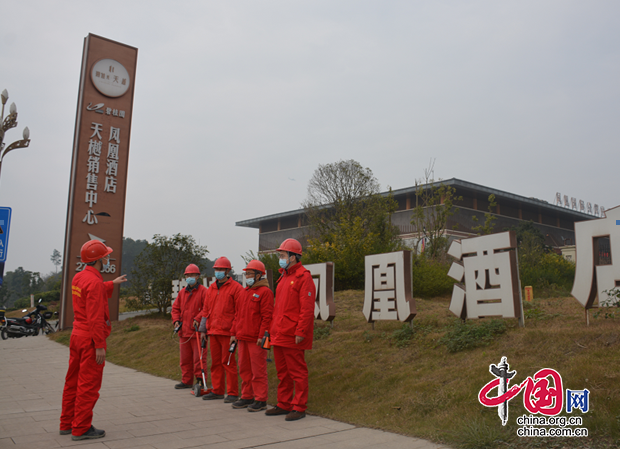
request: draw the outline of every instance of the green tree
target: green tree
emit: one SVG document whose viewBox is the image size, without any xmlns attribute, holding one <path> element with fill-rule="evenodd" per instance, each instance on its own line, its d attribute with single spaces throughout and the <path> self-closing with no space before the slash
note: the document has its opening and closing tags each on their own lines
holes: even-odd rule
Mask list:
<svg viewBox="0 0 620 449">
<path fill-rule="evenodd" d="M 50 259 L 52 262 L 56 267 L 56 274 L 58 271 L 58 267 L 61 265 L 62 261 L 62 257 L 60 252 L 56 249 L 54 249 Z"/>
<path fill-rule="evenodd" d="M 488 209 L 489 213 L 485 213 L 485 220 L 484 224 L 477 225 L 472 227 L 472 230 L 476 231 L 478 235 L 487 235 L 493 233 L 493 229 L 495 225 L 496 215 L 494 215 L 494 211 L 497 205 L 494 193 L 488 196 L 489 205 Z M 476 215 L 472 216 L 472 221 L 476 222 L 480 221 Z"/>
<path fill-rule="evenodd" d="M 318 166 L 309 182 L 307 192 L 307 198 L 302 205 L 313 229 L 319 235 L 327 234 L 339 225 L 342 220 L 351 220 L 357 216 L 362 216 L 365 209 L 371 205 L 372 201 L 379 193 L 380 185 L 369 168 L 364 168 L 356 160 L 340 160 L 339 162 Z"/>
<path fill-rule="evenodd" d="M 121 262 L 122 273 L 131 273 L 134 268 L 134 261 L 141 251 L 145 249 L 148 244 L 148 240 L 134 240 L 131 238 L 123 237 L 122 258 Z M 130 288 L 133 280 L 129 277 L 127 283 L 121 284 L 121 288 L 124 290 Z"/>
<path fill-rule="evenodd" d="M 383 197 L 379 192 L 379 184 L 369 168 L 365 168 L 353 160 L 341 161 L 331 164 L 319 165 L 309 183 L 307 199 L 303 204 L 309 225 L 310 233 L 307 237 L 308 243 L 303 259 L 303 263 L 335 262 L 335 288 L 339 290 L 364 288 L 364 255 L 395 251 L 402 248 L 399 231 L 391 222 L 391 217 L 398 206 L 391 193 Z"/>
<path fill-rule="evenodd" d="M 525 242 L 529 245 L 534 245 L 546 251 L 550 250 L 545 243 L 545 237 L 541 231 L 534 225 L 533 221 L 529 221 L 522 221 L 516 226 L 505 229 L 506 230 L 513 230 L 515 233 L 518 246 Z"/>
<path fill-rule="evenodd" d="M 530 221 L 518 223 L 519 225 L 509 229 L 515 231 L 516 235 L 520 278 L 522 287 L 533 286 L 535 296 L 540 297 L 560 295 L 567 295 L 571 291 L 574 279 L 575 269 L 575 264 L 565 259 L 560 255 L 555 253 L 550 247 L 545 244 L 545 238 L 541 231 Z"/>
<path fill-rule="evenodd" d="M 545 243 L 545 238 L 541 231 L 535 226 L 532 221 L 523 221 L 516 226 L 506 229 L 515 231 L 517 242 L 520 270 L 527 266 L 534 267 L 539 263 L 545 253 L 549 251 L 549 247 Z"/>
<path fill-rule="evenodd" d="M 246 265 L 252 260 L 258 260 L 262 262 L 267 270 L 271 269 L 276 280 L 278 276 L 278 272 L 280 268 L 279 259 L 276 253 L 266 253 L 256 255 L 252 250 L 245 253 L 247 254 L 241 256 L 244 261 Z"/>
<path fill-rule="evenodd" d="M 423 238 L 428 244 L 425 250 L 426 255 L 432 259 L 444 258 L 447 249 L 448 239 L 445 235 L 448 219 L 458 211 L 454 206 L 454 202 L 462 200 L 462 197 L 456 195 L 456 190 L 453 188 L 440 183 L 439 186 L 433 185 L 434 181 L 430 176 L 431 172 L 427 169 L 425 184 L 418 184 L 416 192 L 416 206 L 413 210 L 411 222 L 419 236 L 421 240 Z M 416 252 L 420 250 L 419 243 Z"/>
<path fill-rule="evenodd" d="M 18 299 L 27 298 L 32 294 L 42 291 L 44 287 L 45 283 L 41 277 L 39 272 L 33 272 L 25 270 L 20 266 L 14 271 L 10 271 L 5 274 L 0 292 L 0 297 L 2 304 L 9 309 Z"/>
<path fill-rule="evenodd" d="M 152 243 L 147 243 L 146 247 L 134 258 L 134 267 L 131 272 L 132 284 L 128 291 L 131 297 L 127 299 L 127 308 L 142 308 L 146 306 L 156 307 L 160 313 L 165 313 L 171 304 L 172 298 L 172 280 L 181 278 L 187 265 L 191 263 L 197 264 L 201 271 L 205 269 L 207 264 L 205 258 L 208 253 L 207 247 L 198 245 L 192 236 L 177 234 L 170 237 L 155 234 Z"/>
<path fill-rule="evenodd" d="M 272 270 L 274 293 L 275 295 L 276 282 L 279 278 L 279 269 L 280 271 L 279 259 L 277 253 L 268 253 L 256 254 L 251 250 L 245 253 L 247 254 L 241 256 L 244 261 L 246 265 L 252 260 L 257 260 L 262 261 L 265 266 L 266 270 Z"/>
<path fill-rule="evenodd" d="M 5 309 L 9 309 L 14 302 L 18 297 L 14 298 L 15 294 L 14 289 L 13 291 L 11 284 L 7 280 L 8 275 L 13 272 L 7 272 L 4 276 L 3 283 L 0 289 L 0 308 Z"/>
</svg>

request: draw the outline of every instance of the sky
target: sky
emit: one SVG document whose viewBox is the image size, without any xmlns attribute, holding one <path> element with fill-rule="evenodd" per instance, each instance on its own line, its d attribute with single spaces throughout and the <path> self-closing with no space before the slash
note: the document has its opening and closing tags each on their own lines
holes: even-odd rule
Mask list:
<svg viewBox="0 0 620 449">
<path fill-rule="evenodd" d="M 91 33 L 138 48 L 124 231 L 126 237 L 151 240 L 154 235 L 188 234 L 207 247 L 211 258 L 229 256 L 237 273 L 245 266 L 240 256 L 258 248 L 258 230 L 234 226 L 239 221 L 300 208 L 307 194 L 307 184 L 318 165 L 353 159 L 372 170 L 382 189 L 411 187 L 433 160 L 435 179 L 456 178 L 516 194 L 554 202 L 556 192 L 609 208 L 620 205 L 618 174 L 620 134 L 620 3 L 615 1 L 338 1 L 253 1 L 66 0 L 42 1 L 3 2 L 0 35 L 0 85 L 17 105 L 19 125 L 6 133 L 5 144 L 20 139 L 24 125 L 30 128 L 31 147 L 12 151 L 3 161 L 0 182 L 0 206 L 10 206 L 13 212 L 5 273 L 20 267 L 45 274 L 56 270 L 50 259 L 53 249 L 63 252 L 74 126 L 84 37 Z"/>
</svg>

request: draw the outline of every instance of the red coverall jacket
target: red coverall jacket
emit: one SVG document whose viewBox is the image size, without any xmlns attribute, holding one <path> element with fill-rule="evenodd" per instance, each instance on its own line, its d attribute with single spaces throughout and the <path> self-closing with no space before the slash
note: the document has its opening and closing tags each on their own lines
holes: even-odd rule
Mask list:
<svg viewBox="0 0 620 449">
<path fill-rule="evenodd" d="M 78 336 L 91 338 L 94 343 L 95 348 L 100 348 L 107 349 L 106 340 L 111 332 L 111 326 L 109 315 L 108 298 L 111 297 L 114 286 L 113 281 L 103 282 L 102 274 L 91 266 L 86 266 L 84 270 L 74 276 L 72 283 L 72 298 L 74 313 L 73 329 L 72 334 Z"/>
<path fill-rule="evenodd" d="M 310 272 L 299 263 L 287 270 L 280 269 L 281 276 L 278 281 L 276 292 L 274 312 L 271 327 L 271 345 L 308 350 L 312 348 L 316 291 Z M 305 337 L 300 344 L 295 344 L 295 336 Z"/>
<path fill-rule="evenodd" d="M 193 318 L 200 314 L 205 299 L 207 295 L 207 288 L 200 284 L 196 283 L 193 288 L 186 287 L 179 291 L 178 295 L 173 304 L 171 314 L 173 323 L 177 321 L 182 322 L 182 326 L 179 332 L 180 337 L 193 337 L 196 330 L 192 328 Z"/>
<path fill-rule="evenodd" d="M 274 307 L 274 297 L 272 292 L 266 279 L 262 279 L 250 287 L 246 287 L 240 299 L 237 304 L 237 310 L 231 330 L 231 334 L 239 340 L 251 342 L 255 342 L 264 336 L 265 331 L 269 331 Z"/>
<path fill-rule="evenodd" d="M 231 278 L 230 278 L 218 288 L 217 282 L 212 283 L 207 291 L 200 314 L 196 316 L 196 321 L 200 322 L 203 316 L 207 318 L 207 331 L 208 335 L 218 335 L 231 336 L 231 329 L 235 316 L 238 301 L 243 294 L 243 287 Z"/>
</svg>

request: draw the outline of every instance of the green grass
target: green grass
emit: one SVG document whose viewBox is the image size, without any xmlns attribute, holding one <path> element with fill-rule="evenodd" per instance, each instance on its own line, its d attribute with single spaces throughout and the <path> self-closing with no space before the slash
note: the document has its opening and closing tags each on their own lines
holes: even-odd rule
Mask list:
<svg viewBox="0 0 620 449">
<path fill-rule="evenodd" d="M 586 327 L 583 310 L 576 300 L 569 298 L 553 298 L 538 300 L 526 305 L 526 328 L 519 328 L 515 320 L 474 320 L 462 325 L 448 310 L 449 298 L 417 299 L 418 314 L 411 325 L 397 322 L 376 322 L 373 329 L 362 315 L 363 291 L 336 292 L 336 317 L 333 324 L 318 322 L 313 349 L 306 354 L 310 375 L 309 412 L 342 421 L 427 439 L 456 448 L 614 448 L 620 446 L 620 320 L 590 319 L 590 326 Z M 590 434 L 589 438 L 517 438 L 515 418 L 526 413 L 521 394 L 510 402 L 508 425 L 502 426 L 496 409 L 483 407 L 477 400 L 478 391 L 490 380 L 489 365 L 499 363 L 502 356 L 507 356 L 511 369 L 518 371 L 511 384 L 522 381 L 544 367 L 556 369 L 562 376 L 565 389 L 590 389 L 590 412 L 582 416 Z M 108 341 L 108 361 L 179 381 L 178 352 L 178 337 L 173 337 L 170 318 L 151 315 L 113 323 L 113 331 Z M 275 403 L 277 382 L 274 363 L 269 363 L 270 402 Z M 67 331 L 50 335 L 68 344 Z"/>
</svg>

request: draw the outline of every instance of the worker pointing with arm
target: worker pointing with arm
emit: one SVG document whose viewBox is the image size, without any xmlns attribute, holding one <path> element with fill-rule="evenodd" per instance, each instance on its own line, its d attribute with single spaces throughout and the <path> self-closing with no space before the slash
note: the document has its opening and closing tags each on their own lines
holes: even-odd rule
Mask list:
<svg viewBox="0 0 620 449">
<path fill-rule="evenodd" d="M 82 246 L 80 256 L 86 267 L 72 278 L 72 300 L 74 315 L 73 328 L 70 341 L 70 353 L 69 366 L 65 381 L 60 422 L 60 435 L 72 434 L 72 440 L 94 439 L 104 437 L 106 431 L 95 428 L 92 424 L 93 409 L 99 397 L 106 354 L 106 340 L 111 331 L 108 300 L 112 295 L 114 285 L 126 282 L 126 275 L 119 276 L 112 281 L 104 282 L 100 271 L 109 267 L 110 254 L 114 250 L 98 240 L 90 240 Z"/>
</svg>

